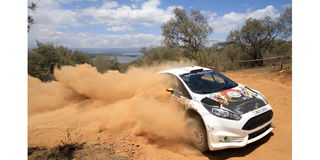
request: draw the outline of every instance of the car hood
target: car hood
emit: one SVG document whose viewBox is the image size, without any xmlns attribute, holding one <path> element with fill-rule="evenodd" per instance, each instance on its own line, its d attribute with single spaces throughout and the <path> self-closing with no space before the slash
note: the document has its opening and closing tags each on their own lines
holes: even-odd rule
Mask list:
<svg viewBox="0 0 320 160">
<path fill-rule="evenodd" d="M 261 107 L 266 105 L 267 103 L 266 101 L 261 94 L 253 90 L 248 87 L 242 85 L 238 85 L 237 87 L 214 93 L 208 94 L 201 98 L 201 103 L 207 107 L 217 107 L 217 103 L 221 105 L 219 107 L 226 109 L 238 114 L 243 114 Z M 216 104 L 214 105 L 211 104 Z"/>
</svg>

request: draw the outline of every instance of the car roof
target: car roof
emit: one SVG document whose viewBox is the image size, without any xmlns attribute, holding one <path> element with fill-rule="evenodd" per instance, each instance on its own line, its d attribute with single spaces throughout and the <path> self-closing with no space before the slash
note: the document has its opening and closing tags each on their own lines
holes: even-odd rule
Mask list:
<svg viewBox="0 0 320 160">
<path fill-rule="evenodd" d="M 177 76 L 187 73 L 190 73 L 192 71 L 201 69 L 206 70 L 211 70 L 211 69 L 203 67 L 197 66 L 190 66 L 186 67 L 176 68 L 164 70 L 159 72 L 160 73 L 168 73 L 173 74 Z"/>
</svg>

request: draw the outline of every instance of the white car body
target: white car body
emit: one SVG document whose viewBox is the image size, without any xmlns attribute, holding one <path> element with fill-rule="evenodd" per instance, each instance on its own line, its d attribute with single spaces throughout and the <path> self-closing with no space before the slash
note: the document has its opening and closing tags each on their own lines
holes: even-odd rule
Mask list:
<svg viewBox="0 0 320 160">
<path fill-rule="evenodd" d="M 211 71 L 211 69 L 197 66 L 193 66 L 189 67 L 178 68 L 166 70 L 159 72 L 160 73 L 170 74 L 174 76 L 179 79 L 189 93 L 191 97 L 191 99 L 183 97 L 178 97 L 173 94 L 171 95 L 179 101 L 183 101 L 186 110 L 192 110 L 197 112 L 201 117 L 203 121 L 205 128 L 207 132 L 207 138 L 208 146 L 209 150 L 219 150 L 227 148 L 236 148 L 245 146 L 262 138 L 272 131 L 273 127 L 271 123 L 273 115 L 272 108 L 270 104 L 268 104 L 261 93 L 255 90 L 249 88 L 241 84 L 237 83 L 239 85 L 231 89 L 227 89 L 224 93 L 224 97 L 227 93 L 231 98 L 243 96 L 242 99 L 246 99 L 242 92 L 246 93 L 247 98 L 254 98 L 257 100 L 261 100 L 266 104 L 262 106 L 258 106 L 257 103 L 255 108 L 250 110 L 243 114 L 241 114 L 241 120 L 235 120 L 223 118 L 214 115 L 205 107 L 201 101 L 203 98 L 208 97 L 216 101 L 213 97 L 217 97 L 217 95 L 222 93 L 198 94 L 191 91 L 191 90 L 188 86 L 180 76 L 180 75 L 188 73 L 195 70 Z M 251 125 L 249 125 L 244 129 L 245 123 L 250 123 Z M 223 104 L 219 106 L 223 108 Z M 247 122 L 250 120 L 251 118 L 251 122 Z M 267 113 L 268 115 L 266 119 Z"/>
</svg>

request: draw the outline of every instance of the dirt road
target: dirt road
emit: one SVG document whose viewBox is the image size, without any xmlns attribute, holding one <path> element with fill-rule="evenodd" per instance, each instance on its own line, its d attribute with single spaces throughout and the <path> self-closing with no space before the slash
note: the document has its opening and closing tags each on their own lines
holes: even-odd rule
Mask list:
<svg viewBox="0 0 320 160">
<path fill-rule="evenodd" d="M 102 76 L 87 65 L 75 68 L 64 68 L 55 74 L 59 82 L 43 83 L 29 76 L 29 118 L 28 125 L 29 159 L 35 159 L 41 157 L 48 157 L 62 159 L 112 159 L 163 160 L 183 160 L 187 159 L 198 160 L 215 159 L 213 160 L 228 159 L 269 159 L 280 160 L 291 159 L 291 136 L 291 105 L 291 75 L 274 73 L 258 73 L 252 70 L 239 72 L 228 72 L 224 74 L 236 81 L 262 92 L 274 109 L 274 122 L 276 127 L 271 134 L 259 141 L 242 148 L 202 153 L 195 150 L 187 144 L 181 128 L 183 123 L 183 111 L 174 108 L 175 104 L 168 103 L 167 93 L 157 91 L 164 86 L 158 85 L 162 80 L 153 77 L 149 71 L 133 70 L 126 75 L 111 72 Z M 109 82 L 107 78 L 112 78 L 115 82 Z M 106 88 L 114 92 L 105 92 Z M 113 84 L 109 86 L 106 81 Z M 113 85 L 118 84 L 116 89 Z M 147 89 L 152 87 L 157 89 Z M 153 78 L 145 78 L 147 76 Z"/>
</svg>

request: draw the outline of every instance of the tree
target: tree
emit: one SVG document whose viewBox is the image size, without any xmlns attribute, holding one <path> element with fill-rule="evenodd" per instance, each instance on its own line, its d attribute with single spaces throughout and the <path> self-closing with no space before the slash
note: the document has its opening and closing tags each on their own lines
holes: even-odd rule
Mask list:
<svg viewBox="0 0 320 160">
<path fill-rule="evenodd" d="M 42 55 L 32 51 L 28 53 L 28 74 L 34 77 L 36 77 L 43 81 L 49 81 L 54 79 L 54 77 L 52 73 L 51 74 L 49 65 L 45 64 L 45 60 L 46 58 Z"/>
<path fill-rule="evenodd" d="M 292 7 L 287 7 L 289 8 L 286 8 L 285 12 L 279 16 L 279 22 L 282 26 L 282 38 L 285 38 L 286 39 L 292 35 Z"/>
<path fill-rule="evenodd" d="M 43 81 L 47 81 L 54 80 L 54 76 L 53 75 L 55 67 L 59 68 L 62 66 L 66 65 L 70 65 L 81 64 L 86 63 L 91 64 L 91 61 L 90 56 L 83 53 L 77 51 L 73 52 L 67 48 L 62 46 L 54 46 L 51 44 L 46 44 L 39 42 L 37 42 L 37 47 L 31 50 L 28 54 L 28 74 L 34 77 L 36 77 Z"/>
<path fill-rule="evenodd" d="M 34 24 L 34 20 L 32 16 L 28 15 L 28 27 L 27 25 L 28 33 L 30 31 L 32 23 L 33 24 Z M 32 11 L 34 11 L 37 7 L 36 3 L 32 2 L 29 6 L 28 4 L 28 9 Z"/>
<path fill-rule="evenodd" d="M 78 51 L 74 51 L 72 54 L 72 61 L 73 61 L 77 64 L 82 64 L 86 63 L 90 64 L 92 63 L 91 60 L 90 56 L 88 54 Z"/>
<path fill-rule="evenodd" d="M 161 47 L 155 47 L 145 48 L 141 48 L 140 52 L 143 53 L 143 56 L 136 60 L 135 63 L 136 66 L 148 65 L 152 65 L 157 63 L 161 63 L 167 61 L 172 61 L 177 60 L 181 58 L 181 51 L 177 48 L 170 48 L 163 46 Z"/>
<path fill-rule="evenodd" d="M 93 66 L 96 67 L 97 71 L 101 73 L 103 73 L 109 70 L 120 70 L 120 64 L 117 59 L 118 58 L 113 58 L 109 56 L 96 56 L 95 60 L 93 62 Z"/>
<path fill-rule="evenodd" d="M 231 31 L 227 37 L 227 41 L 230 42 L 234 42 L 241 46 L 242 51 L 248 54 L 253 59 L 259 59 L 263 58 L 263 54 L 271 47 L 275 38 L 278 37 L 282 30 L 280 29 L 280 25 L 277 21 L 273 21 L 270 17 L 264 17 L 266 18 L 260 20 L 251 18 L 247 19 L 244 25 L 241 29 Z M 263 66 L 263 61 L 257 61 L 253 63 L 252 62 L 252 66 Z"/>
<path fill-rule="evenodd" d="M 178 8 L 173 9 L 174 17 L 162 25 L 162 34 L 164 37 L 164 43 L 167 47 L 174 48 L 184 48 L 187 54 L 186 56 L 190 58 L 194 58 L 195 54 L 199 52 L 199 50 L 203 48 L 206 41 L 208 37 L 212 32 L 212 28 L 208 24 L 207 19 L 201 14 L 199 10 L 192 10 L 190 15 L 187 14 L 185 10 Z"/>
</svg>

